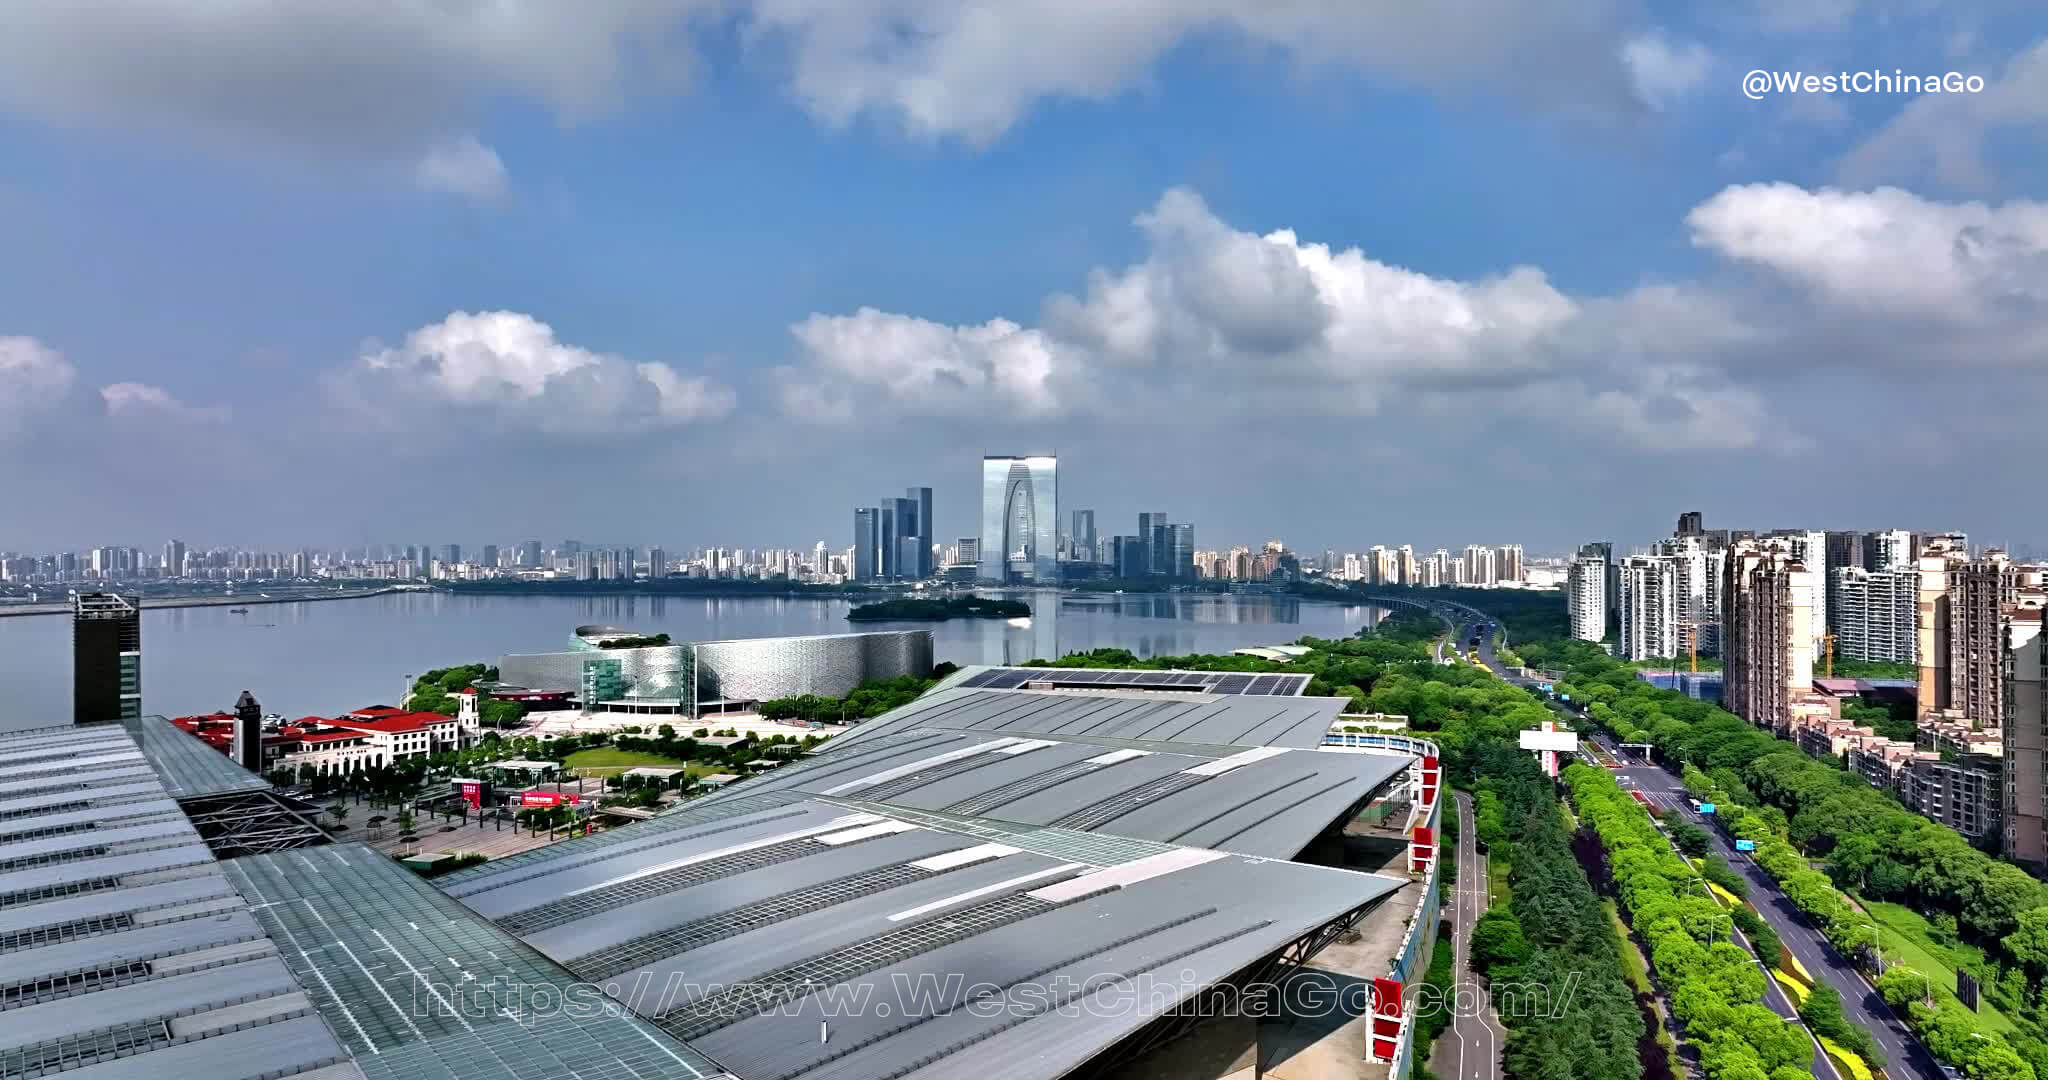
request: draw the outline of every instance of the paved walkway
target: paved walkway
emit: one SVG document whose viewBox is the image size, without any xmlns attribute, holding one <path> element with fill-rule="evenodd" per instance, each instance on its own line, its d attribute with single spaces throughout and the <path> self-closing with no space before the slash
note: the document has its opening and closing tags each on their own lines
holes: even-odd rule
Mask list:
<svg viewBox="0 0 2048 1080">
<path fill-rule="evenodd" d="M 1429 1063 L 1431 1071 L 1444 1080 L 1497 1080 L 1501 1075 L 1501 1059 L 1508 1036 L 1470 963 L 1470 939 L 1473 926 L 1491 905 L 1487 858 L 1479 854 L 1471 796 L 1459 791 L 1455 796 L 1459 827 L 1456 851 L 1456 877 L 1451 908 L 1455 958 L 1453 1002 L 1466 1006 L 1453 1013 L 1452 1024 L 1434 1046 Z M 1475 1010 L 1468 1005 L 1475 1002 L 1483 1006 Z"/>
</svg>

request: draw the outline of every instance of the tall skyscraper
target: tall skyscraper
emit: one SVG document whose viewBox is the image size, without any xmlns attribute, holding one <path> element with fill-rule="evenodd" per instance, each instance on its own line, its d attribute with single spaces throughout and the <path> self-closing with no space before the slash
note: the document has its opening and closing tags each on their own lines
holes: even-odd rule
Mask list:
<svg viewBox="0 0 2048 1080">
<path fill-rule="evenodd" d="M 184 576 L 184 572 L 187 553 L 187 546 L 183 540 L 173 539 L 166 543 L 163 556 L 163 577 L 176 578 Z"/>
<path fill-rule="evenodd" d="M 462 562 L 462 548 L 460 544 L 451 544 L 443 546 L 442 562 L 451 566 Z"/>
<path fill-rule="evenodd" d="M 1739 541 L 1726 556 L 1723 591 L 1725 614 L 1723 629 L 1724 707 L 1752 723 L 1781 730 L 1791 723 L 1794 704 L 1812 695 L 1814 573 L 1795 557 L 1787 540 Z"/>
<path fill-rule="evenodd" d="M 499 560 L 499 550 L 496 544 L 487 544 L 482 547 L 480 559 L 481 565 L 487 568 L 496 568 Z"/>
<path fill-rule="evenodd" d="M 1809 603 L 1814 615 L 1813 630 L 1816 647 L 1821 645 L 1828 625 L 1827 598 L 1828 570 L 1826 534 L 1818 531 L 1804 530 L 1785 530 L 1774 534 L 1788 540 L 1793 558 L 1802 564 L 1813 575 L 1809 582 L 1812 593 Z"/>
<path fill-rule="evenodd" d="M 1570 564 L 1567 577 L 1567 602 L 1571 637 L 1596 642 L 1603 640 L 1607 630 L 1607 562 L 1601 555 L 1581 553 Z"/>
<path fill-rule="evenodd" d="M 912 526 L 902 531 L 916 542 L 917 553 L 914 560 L 907 564 L 904 576 L 924 580 L 935 576 L 936 558 L 934 552 L 934 540 L 932 487 L 911 487 L 906 490 L 914 516 Z"/>
<path fill-rule="evenodd" d="M 1048 456 L 985 456 L 982 460 L 982 524 L 980 540 L 980 579 L 992 582 L 1058 585 L 1057 536 L 1059 524 L 1056 457 Z"/>
<path fill-rule="evenodd" d="M 1085 561 L 1103 561 L 1097 550 L 1097 536 L 1094 510 L 1073 510 L 1070 537 L 1074 559 Z"/>
<path fill-rule="evenodd" d="M 1971 559 L 1965 538 L 1954 534 L 1930 538 L 1919 559 L 1917 573 L 1916 644 L 1919 679 L 1919 714 L 1923 720 L 1936 710 L 1950 710 L 1975 727 L 1990 727 L 2005 723 L 2008 706 L 2006 696 L 2006 656 L 2016 619 L 2032 619 L 2022 613 L 2041 609 L 2048 600 L 2040 585 L 2040 568 L 2015 565 L 2005 553 L 1992 548 Z"/>
<path fill-rule="evenodd" d="M 110 722 L 137 718 L 141 715 L 140 596 L 105 592 L 85 592 L 72 595 L 74 618 L 74 723 Z"/>
<path fill-rule="evenodd" d="M 1190 523 L 1176 523 L 1168 525 L 1168 555 L 1169 561 L 1168 576 L 1190 580 L 1196 576 L 1194 562 L 1194 526 Z"/>
<path fill-rule="evenodd" d="M 871 508 L 857 508 L 854 512 L 853 557 L 852 577 L 856 581 L 874 581 L 881 575 L 881 509 Z"/>
<path fill-rule="evenodd" d="M 666 576 L 669 568 L 669 558 L 664 548 L 654 547 L 649 550 L 648 564 L 650 580 L 657 580 Z"/>
<path fill-rule="evenodd" d="M 1846 660 L 1916 664 L 1918 571 L 1910 569 L 1873 571 L 1856 564 L 1832 568 L 1830 614 L 1836 624 L 1835 655 Z"/>
<path fill-rule="evenodd" d="M 539 568 L 542 564 L 542 549 L 541 542 L 537 540 L 527 540 L 522 543 L 518 559 L 518 565 L 525 568 Z"/>
<path fill-rule="evenodd" d="M 1117 535 L 1112 538 L 1112 573 L 1117 578 L 1126 580 L 1145 576 L 1148 572 L 1146 545 L 1140 537 L 1129 535 Z"/>
<path fill-rule="evenodd" d="M 1690 511 L 1679 514 L 1675 535 L 1679 537 L 1699 537 L 1704 531 L 1702 511 Z"/>
</svg>

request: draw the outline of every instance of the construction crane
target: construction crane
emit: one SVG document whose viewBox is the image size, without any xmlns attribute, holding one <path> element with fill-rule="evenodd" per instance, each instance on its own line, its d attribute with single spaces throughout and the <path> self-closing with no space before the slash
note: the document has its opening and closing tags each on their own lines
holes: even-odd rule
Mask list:
<svg viewBox="0 0 2048 1080">
<path fill-rule="evenodd" d="M 1829 632 L 1824 634 L 1825 672 L 1825 677 L 1832 678 L 1832 672 L 1835 641 L 1835 634 Z"/>
</svg>

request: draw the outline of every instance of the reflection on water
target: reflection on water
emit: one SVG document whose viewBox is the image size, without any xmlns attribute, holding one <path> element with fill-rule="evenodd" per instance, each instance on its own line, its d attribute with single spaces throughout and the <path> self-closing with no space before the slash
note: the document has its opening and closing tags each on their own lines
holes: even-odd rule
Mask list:
<svg viewBox="0 0 2048 1080">
<path fill-rule="evenodd" d="M 216 607 L 145 611 L 143 703 L 148 710 L 172 715 L 227 708 L 242 689 L 251 689 L 267 709 L 292 715 L 331 714 L 394 698 L 408 676 L 427 668 L 492 659 L 506 653 L 562 650 L 575 625 L 605 622 L 687 641 L 900 628 L 932 628 L 938 659 L 962 663 L 1014 663 L 1100 648 L 1125 648 L 1141 656 L 1226 652 L 1248 646 L 1291 642 L 1305 635 L 1343 637 L 1383 617 L 1383 609 L 1262 595 L 1057 593 L 1050 591 L 1005 591 L 1031 605 L 1035 615 L 1023 626 L 1000 620 L 952 620 L 940 623 L 847 623 L 848 601 L 788 597 L 462 596 L 434 593 L 393 594 L 356 600 L 250 606 L 247 615 Z M 0 730 L 66 722 L 70 707 L 69 621 L 60 615 L 0 619 Z"/>
</svg>

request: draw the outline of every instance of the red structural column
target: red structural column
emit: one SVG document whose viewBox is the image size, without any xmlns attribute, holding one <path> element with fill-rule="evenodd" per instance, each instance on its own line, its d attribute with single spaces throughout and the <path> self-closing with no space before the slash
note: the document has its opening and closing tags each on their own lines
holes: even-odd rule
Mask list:
<svg viewBox="0 0 2048 1080">
<path fill-rule="evenodd" d="M 1372 983 L 1371 1009 L 1371 1023 L 1368 1052 L 1370 1060 L 1378 1062 L 1391 1061 L 1396 1054 L 1405 1024 L 1402 982 L 1391 978 L 1375 978 Z"/>
</svg>

